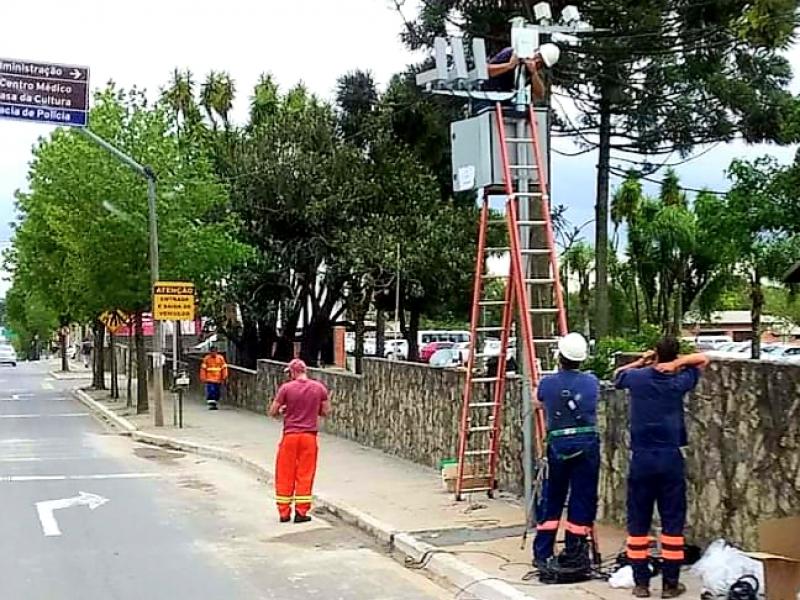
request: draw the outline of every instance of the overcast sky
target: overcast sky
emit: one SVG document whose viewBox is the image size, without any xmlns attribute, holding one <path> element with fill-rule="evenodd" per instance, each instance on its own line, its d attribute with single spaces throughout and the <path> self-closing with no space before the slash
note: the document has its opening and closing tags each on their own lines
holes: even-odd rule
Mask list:
<svg viewBox="0 0 800 600">
<path fill-rule="evenodd" d="M 371 70 L 382 86 L 394 73 L 420 58 L 405 50 L 398 37 L 403 25 L 389 0 L 295 0 L 291 2 L 235 0 L 220 3 L 192 0 L 139 0 L 133 3 L 102 0 L 71 0 L 66 7 L 60 0 L 37 0 L 35 10 L 25 2 L 5 2 L 2 11 L 3 30 L 0 40 L 0 57 L 89 65 L 92 84 L 97 87 L 112 79 L 122 87 L 139 86 L 155 92 L 168 81 L 174 67 L 189 68 L 200 81 L 209 70 L 228 70 L 237 83 L 238 99 L 233 118 L 245 117 L 249 93 L 261 72 L 270 72 L 284 89 L 301 80 L 314 92 L 330 99 L 338 75 L 356 68 Z M 24 186 L 31 145 L 51 128 L 36 124 L 4 120 L 0 122 L 0 240 L 4 246 L 11 235 L 8 223 L 14 219 L 13 192 Z M 595 183 L 595 154 L 574 158 L 554 157 L 553 184 L 554 202 L 569 206 L 568 218 L 577 225 L 592 219 Z M 735 144 L 715 148 L 704 156 L 678 169 L 684 186 L 726 189 L 724 169 L 734 157 L 774 153 L 783 161 L 790 161 L 796 148 L 749 147 Z M 800 50 L 792 50 L 793 64 L 800 65 Z M 560 149 L 570 150 L 569 142 L 561 142 Z M 0 284 L 0 294 L 4 293 L 7 283 Z"/>
</svg>

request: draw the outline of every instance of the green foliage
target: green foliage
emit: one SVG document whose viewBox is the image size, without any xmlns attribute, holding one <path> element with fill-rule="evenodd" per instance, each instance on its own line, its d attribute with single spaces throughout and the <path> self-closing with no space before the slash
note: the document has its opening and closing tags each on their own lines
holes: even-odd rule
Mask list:
<svg viewBox="0 0 800 600">
<path fill-rule="evenodd" d="M 14 250 L 5 257 L 14 275 L 14 284 L 23 296 L 37 298 L 65 324 L 73 320 L 90 322 L 107 309 L 146 310 L 150 303 L 150 273 L 148 257 L 148 210 L 146 182 L 138 174 L 74 130 L 57 130 L 37 145 L 28 175 L 30 192 L 17 195 L 19 219 L 14 236 Z M 229 223 L 221 210 L 228 196 L 203 156 L 185 157 L 178 140 L 176 124 L 164 104 L 149 105 L 142 92 L 119 90 L 111 85 L 96 95 L 91 117 L 93 131 L 143 164 L 150 166 L 158 177 L 158 206 L 161 278 L 194 281 L 201 293 L 231 270 L 232 266 L 246 255 L 246 248 L 232 237 Z"/>
<path fill-rule="evenodd" d="M 615 194 L 612 209 L 617 223 L 628 224 L 628 240 L 627 257 L 630 268 L 630 285 L 639 284 L 646 322 L 661 323 L 662 328 L 677 333 L 684 315 L 692 306 L 700 305 L 701 309 L 715 305 L 727 282 L 727 265 L 718 239 L 709 238 L 705 233 L 717 217 L 717 196 L 706 192 L 699 193 L 693 205 L 689 204 L 676 175 L 671 169 L 664 176 L 659 198 L 649 198 L 643 195 L 641 186 L 635 173 L 631 173 Z"/>
<path fill-rule="evenodd" d="M 49 339 L 52 332 L 58 325 L 57 314 L 48 305 L 47 300 L 35 292 L 27 292 L 19 287 L 13 285 L 6 295 L 6 314 L 7 324 L 16 334 L 12 341 L 20 357 L 26 353 L 34 340 L 45 341 Z"/>
<path fill-rule="evenodd" d="M 598 341 L 591 356 L 584 364 L 582 368 L 593 373 L 602 380 L 607 380 L 611 378 L 614 368 L 615 355 L 618 353 L 633 352 L 637 352 L 643 349 L 640 345 L 624 338 L 605 338 Z"/>
</svg>

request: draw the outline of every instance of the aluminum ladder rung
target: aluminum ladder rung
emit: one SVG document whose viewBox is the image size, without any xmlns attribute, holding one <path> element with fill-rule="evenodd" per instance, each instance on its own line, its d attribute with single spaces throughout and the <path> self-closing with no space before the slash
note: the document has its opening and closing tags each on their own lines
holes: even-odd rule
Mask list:
<svg viewBox="0 0 800 600">
<path fill-rule="evenodd" d="M 472 378 L 471 381 L 473 384 L 478 383 L 489 383 L 498 381 L 498 377 L 480 377 L 476 378 Z"/>
<path fill-rule="evenodd" d="M 535 165 L 509 165 L 510 170 L 538 170 L 538 167 Z"/>
<path fill-rule="evenodd" d="M 521 226 L 542 226 L 546 225 L 546 221 L 540 220 L 520 220 L 516 222 L 516 225 Z"/>
<path fill-rule="evenodd" d="M 471 408 L 483 408 L 496 406 L 494 402 L 479 402 L 477 403 L 470 403 L 469 406 Z"/>
<path fill-rule="evenodd" d="M 475 427 L 470 427 L 468 430 L 471 432 L 481 432 L 492 431 L 495 429 L 494 426 L 479 426 Z"/>
<path fill-rule="evenodd" d="M 533 338 L 532 340 L 534 344 L 538 344 L 542 345 L 547 344 L 553 344 L 557 343 L 559 338 Z"/>
<path fill-rule="evenodd" d="M 530 311 L 533 314 L 556 314 L 559 312 L 557 308 L 531 308 Z"/>
<path fill-rule="evenodd" d="M 484 487 L 470 487 L 462 488 L 460 493 L 464 494 L 477 492 L 492 491 L 493 488 L 482 486 Z M 474 477 L 474 479 L 485 479 L 489 477 L 488 474 L 480 477 Z M 466 477 L 461 478 L 466 480 Z"/>
<path fill-rule="evenodd" d="M 484 252 L 494 253 L 495 252 L 506 252 L 510 251 L 510 247 L 488 247 L 484 249 Z"/>
<path fill-rule="evenodd" d="M 489 455 L 493 452 L 492 451 L 487 449 L 485 450 L 469 450 L 465 452 L 465 456 L 482 456 Z"/>
<path fill-rule="evenodd" d="M 491 327 L 480 327 L 476 328 L 476 332 L 479 333 L 497 332 L 501 332 L 503 331 L 503 327 L 493 326 Z"/>
<path fill-rule="evenodd" d="M 543 195 L 542 192 L 516 192 L 512 195 L 516 196 L 527 197 L 540 197 Z"/>
<path fill-rule="evenodd" d="M 551 278 L 526 278 L 524 282 L 531 284 L 551 284 L 555 283 L 555 279 Z"/>
<path fill-rule="evenodd" d="M 507 302 L 503 301 L 480 301 L 478 304 L 483 307 L 488 306 L 502 306 L 507 304 Z"/>
<path fill-rule="evenodd" d="M 491 219 L 486 223 L 489 225 L 504 225 L 508 222 L 504 219 Z"/>
<path fill-rule="evenodd" d="M 534 141 L 533 138 L 526 138 L 508 137 L 507 139 L 506 137 L 506 142 L 511 143 L 531 143 Z"/>
</svg>

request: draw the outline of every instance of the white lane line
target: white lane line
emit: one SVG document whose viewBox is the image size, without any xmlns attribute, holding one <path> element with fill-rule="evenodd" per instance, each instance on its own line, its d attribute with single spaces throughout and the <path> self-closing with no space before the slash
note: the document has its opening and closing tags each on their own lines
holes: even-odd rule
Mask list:
<svg viewBox="0 0 800 600">
<path fill-rule="evenodd" d="M 1 457 L 0 458 L 0 463 L 32 462 L 47 462 L 56 461 L 79 460 L 83 460 L 97 458 L 101 457 L 101 455 L 82 455 L 66 456 L 60 455 L 62 456 L 48 456 L 44 457 L 38 456 Z"/>
<path fill-rule="evenodd" d="M 55 389 L 52 383 L 44 381 L 41 385 L 44 390 L 51 390 Z"/>
<path fill-rule="evenodd" d="M 111 473 L 109 474 L 71 475 L 0 475 L 0 483 L 11 483 L 24 482 L 47 481 L 95 480 L 118 479 L 134 479 L 157 478 L 161 476 L 159 473 Z"/>
<path fill-rule="evenodd" d="M 18 401 L 24 398 L 30 398 L 34 397 L 34 393 L 25 393 L 19 392 L 21 393 L 13 393 L 8 397 L 3 397 L 2 400 L 5 401 Z"/>
<path fill-rule="evenodd" d="M 91 416 L 91 413 L 41 413 L 37 414 L 0 414 L 0 419 L 34 418 L 60 418 L 83 417 Z"/>
</svg>

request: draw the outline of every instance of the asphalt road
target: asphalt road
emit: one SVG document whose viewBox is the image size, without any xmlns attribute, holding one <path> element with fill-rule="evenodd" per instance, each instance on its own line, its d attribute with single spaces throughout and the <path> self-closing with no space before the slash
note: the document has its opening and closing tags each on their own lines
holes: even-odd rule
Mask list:
<svg viewBox="0 0 800 600">
<path fill-rule="evenodd" d="M 454 597 L 417 573 L 406 570 L 360 533 L 342 524 L 316 518 L 311 524 L 279 524 L 266 484 L 231 466 L 216 461 L 140 445 L 105 430 L 68 392 L 77 382 L 59 382 L 47 376 L 47 363 L 0 367 L 0 598 L 12 600 L 152 600 L 186 598 L 193 600 L 263 599 L 378 600 L 442 600 Z"/>
</svg>

